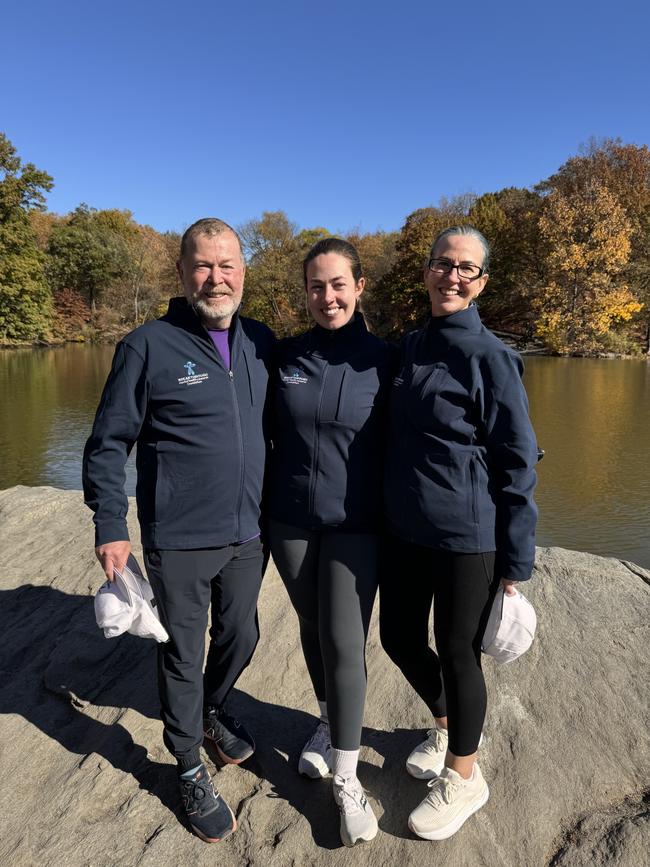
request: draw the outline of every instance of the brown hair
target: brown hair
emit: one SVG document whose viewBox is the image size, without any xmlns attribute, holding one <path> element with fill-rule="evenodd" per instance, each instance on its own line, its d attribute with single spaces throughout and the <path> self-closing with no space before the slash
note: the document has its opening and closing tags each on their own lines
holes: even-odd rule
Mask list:
<svg viewBox="0 0 650 867">
<path fill-rule="evenodd" d="M 342 256 L 349 261 L 355 284 L 360 280 L 363 274 L 360 258 L 357 249 L 350 243 L 342 239 L 335 237 L 329 237 L 320 240 L 315 244 L 311 248 L 303 261 L 303 274 L 305 286 L 307 285 L 307 267 L 309 263 L 318 256 L 323 254 L 334 253 Z"/>
</svg>

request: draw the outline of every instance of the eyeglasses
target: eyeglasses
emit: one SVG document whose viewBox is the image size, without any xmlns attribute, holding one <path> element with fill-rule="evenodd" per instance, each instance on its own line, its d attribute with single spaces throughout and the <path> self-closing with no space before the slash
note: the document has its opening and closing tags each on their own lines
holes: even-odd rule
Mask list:
<svg viewBox="0 0 650 867">
<path fill-rule="evenodd" d="M 465 262 L 455 264 L 448 259 L 442 258 L 431 258 L 428 264 L 429 269 L 435 273 L 447 276 L 456 268 L 460 280 L 464 282 L 470 282 L 479 278 L 485 273 L 484 269 L 474 264 Z"/>
</svg>

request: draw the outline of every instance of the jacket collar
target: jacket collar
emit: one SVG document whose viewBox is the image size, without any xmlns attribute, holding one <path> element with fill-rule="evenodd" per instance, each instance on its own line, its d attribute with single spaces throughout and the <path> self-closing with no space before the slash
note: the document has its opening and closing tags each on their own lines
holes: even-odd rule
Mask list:
<svg viewBox="0 0 650 867">
<path fill-rule="evenodd" d="M 337 354 L 346 352 L 353 348 L 362 338 L 367 331 L 367 327 L 363 315 L 357 310 L 350 321 L 340 328 L 331 330 L 315 324 L 309 333 L 309 342 L 312 349 L 325 353 L 333 352 Z"/>
<path fill-rule="evenodd" d="M 477 306 L 472 303 L 469 307 L 446 316 L 438 317 L 430 317 L 429 321 L 426 327 L 426 333 L 432 337 L 439 333 L 443 333 L 455 330 L 463 330 L 471 332 L 477 332 L 481 330 L 482 326 Z"/>
</svg>

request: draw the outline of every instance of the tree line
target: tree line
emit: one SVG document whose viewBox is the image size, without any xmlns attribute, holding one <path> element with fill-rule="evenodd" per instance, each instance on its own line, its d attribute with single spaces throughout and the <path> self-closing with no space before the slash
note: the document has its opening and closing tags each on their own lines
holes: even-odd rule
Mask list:
<svg viewBox="0 0 650 867">
<path fill-rule="evenodd" d="M 532 189 L 511 187 L 479 196 L 466 194 L 411 212 L 400 231 L 365 233 L 353 231 L 344 236 L 358 247 L 368 282 L 363 307 L 375 333 L 393 340 L 427 318 L 428 305 L 421 274 L 433 236 L 450 224 L 469 223 L 482 230 L 493 248 L 489 282 L 480 300 L 481 314 L 487 325 L 560 354 L 650 354 L 650 150 L 608 138 L 590 143 Z M 165 311 L 167 299 L 180 291 L 175 268 L 180 239 L 176 232 L 162 233 L 136 222 L 129 210 L 97 210 L 83 203 L 65 217 L 46 212 L 46 196 L 54 182 L 46 172 L 21 161 L 9 139 L 0 132 L 0 344 L 57 343 L 68 340 L 113 340 L 133 327 Z M 325 227 L 299 228 L 281 211 L 272 211 L 238 226 L 247 262 L 245 313 L 269 324 L 280 336 L 298 332 L 308 326 L 302 281 L 302 258 L 315 241 L 330 234 Z"/>
</svg>

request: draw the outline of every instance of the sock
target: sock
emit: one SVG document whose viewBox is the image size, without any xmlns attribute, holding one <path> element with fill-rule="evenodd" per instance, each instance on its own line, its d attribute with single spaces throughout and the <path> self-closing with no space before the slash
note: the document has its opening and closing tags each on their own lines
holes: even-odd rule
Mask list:
<svg viewBox="0 0 650 867">
<path fill-rule="evenodd" d="M 346 751 L 333 748 L 331 753 L 332 771 L 332 775 L 340 775 L 345 778 L 351 778 L 356 777 L 356 773 L 359 755 L 359 750 Z"/>
<path fill-rule="evenodd" d="M 318 704 L 320 713 L 320 721 L 329 724 L 327 709 L 327 702 L 318 700 Z"/>
<path fill-rule="evenodd" d="M 200 764 L 195 767 L 191 769 L 184 771 L 180 776 L 183 778 L 188 778 L 192 776 L 201 768 L 201 764 Z"/>
</svg>

